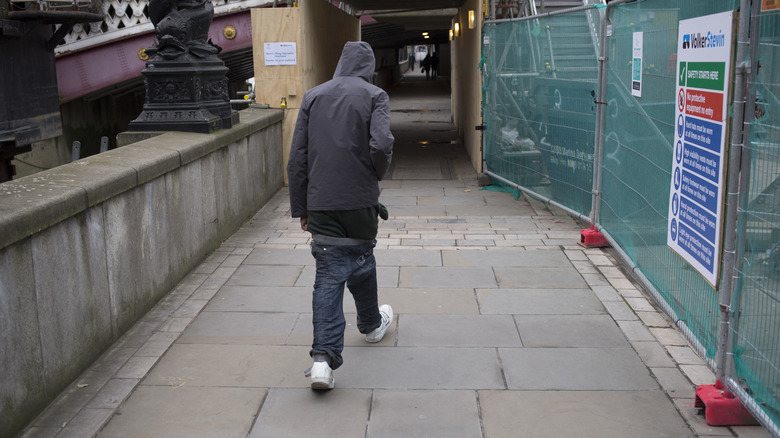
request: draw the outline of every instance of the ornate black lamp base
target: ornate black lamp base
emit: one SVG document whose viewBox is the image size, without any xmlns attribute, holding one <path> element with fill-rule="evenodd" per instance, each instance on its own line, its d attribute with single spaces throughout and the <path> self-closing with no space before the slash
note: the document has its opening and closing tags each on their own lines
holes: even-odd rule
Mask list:
<svg viewBox="0 0 780 438">
<path fill-rule="evenodd" d="M 202 133 L 210 133 L 220 129 L 225 129 L 239 123 L 239 114 L 230 108 L 227 79 L 225 75 L 228 69 L 217 56 L 207 60 L 186 60 L 147 62 L 147 68 L 143 70 L 146 86 L 146 102 L 139 117 L 129 124 L 128 131 L 178 131 Z"/>
</svg>

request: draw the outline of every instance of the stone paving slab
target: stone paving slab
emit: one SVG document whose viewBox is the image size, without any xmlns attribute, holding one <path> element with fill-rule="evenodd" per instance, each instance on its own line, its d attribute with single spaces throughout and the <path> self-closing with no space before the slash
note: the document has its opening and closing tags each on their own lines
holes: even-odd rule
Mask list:
<svg viewBox="0 0 780 438">
<path fill-rule="evenodd" d="M 270 390 L 249 436 L 251 438 L 261 438 L 270 437 L 279 438 L 326 437 L 364 438 L 372 401 L 372 391 L 357 389 L 338 389 L 327 392 L 313 392 L 309 388 L 301 389 L 275 388 Z"/>
<path fill-rule="evenodd" d="M 433 186 L 423 187 L 419 187 L 413 190 L 408 187 L 402 188 L 389 188 L 385 187 L 389 181 L 382 181 L 380 187 L 382 187 L 380 198 L 380 202 L 385 203 L 384 200 L 386 199 L 398 197 L 408 197 L 416 199 L 419 196 L 444 196 L 445 193 L 442 184 L 438 183 Z M 401 183 L 402 180 L 397 180 L 396 182 Z M 410 196 L 411 193 L 415 196 Z M 416 202 L 412 205 L 416 205 Z"/>
<path fill-rule="evenodd" d="M 623 333 L 609 315 L 600 314 L 586 315 L 518 315 L 514 317 L 524 346 L 530 348 L 563 348 L 570 347 L 574 348 L 593 347 L 625 347 L 629 345 Z"/>
<path fill-rule="evenodd" d="M 294 286 L 303 271 L 303 266 L 277 266 L 255 265 L 242 265 L 235 272 L 225 284 L 233 286 Z"/>
<path fill-rule="evenodd" d="M 549 315 L 562 315 L 601 314 L 606 313 L 602 302 L 588 289 L 480 289 L 476 290 L 481 313 L 486 314 Z"/>
<path fill-rule="evenodd" d="M 552 267 L 571 266 L 568 258 L 560 251 L 532 251 L 521 249 L 507 249 L 499 251 L 495 250 L 491 251 L 470 252 L 466 251 L 449 251 L 441 253 L 444 266 L 464 266 L 515 267 L 517 266 L 534 267 Z"/>
<path fill-rule="evenodd" d="M 378 249 L 374 252 L 378 267 L 387 266 L 392 266 L 396 267 L 405 266 L 442 266 L 442 256 L 440 252 L 436 251 L 408 250 L 400 249 L 388 250 Z"/>
<path fill-rule="evenodd" d="M 204 309 L 208 311 L 284 312 L 311 312 L 311 287 L 287 287 L 283 288 L 275 287 L 237 286 L 226 285 L 219 291 Z"/>
<path fill-rule="evenodd" d="M 390 215 L 395 216 L 442 216 L 446 214 L 445 208 L 442 206 L 419 206 L 415 205 L 413 206 L 393 206 L 392 208 L 388 208 Z"/>
<path fill-rule="evenodd" d="M 284 345 L 288 338 L 298 318 L 298 314 L 290 313 L 222 312 L 203 312 L 186 330 L 178 339 L 178 343 L 197 344 L 223 344 L 230 343 L 246 345 Z"/>
<path fill-rule="evenodd" d="M 509 389 L 534 390 L 651 390 L 660 389 L 658 384 L 632 348 L 525 348 L 519 349 L 503 348 L 499 350 Z"/>
<path fill-rule="evenodd" d="M 479 391 L 481 411 L 486 438 L 537 437 L 620 438 L 683 438 L 695 436 L 662 391 Z"/>
<path fill-rule="evenodd" d="M 424 347 L 476 347 L 485 346 L 508 347 L 523 347 L 514 319 L 509 315 L 399 315 L 400 319 L 397 346 Z"/>
<path fill-rule="evenodd" d="M 413 314 L 447 314 L 451 315 L 464 314 L 479 314 L 479 308 L 474 290 L 467 288 L 397 288 L 379 288 L 380 302 L 391 302 L 395 312 L 406 315 Z"/>
<path fill-rule="evenodd" d="M 415 196 L 398 196 L 388 195 L 383 193 L 380 202 L 389 208 L 396 206 L 412 206 L 417 205 L 417 197 Z"/>
<path fill-rule="evenodd" d="M 338 386 L 342 388 L 411 389 L 499 389 L 505 387 L 497 354 L 495 348 L 438 348 L 392 347 L 347 347 L 344 352 L 345 364 L 335 372 Z"/>
<path fill-rule="evenodd" d="M 661 344 L 657 342 L 632 342 L 632 346 L 636 350 L 640 357 L 647 366 L 652 368 L 665 367 L 675 367 L 676 365 L 672 360 Z"/>
<path fill-rule="evenodd" d="M 492 205 L 489 204 L 483 207 L 479 207 L 478 214 L 482 215 L 491 216 L 530 215 L 530 209 L 525 209 L 512 204 Z M 446 205 L 446 211 L 447 215 L 454 216 L 468 216 L 474 213 L 474 206 L 452 205 Z"/>
<path fill-rule="evenodd" d="M 671 368 L 667 367 L 659 367 L 651 369 L 655 377 L 663 389 L 672 397 L 691 397 L 691 393 L 695 395 L 695 387 L 691 381 L 685 376 L 679 368 L 675 367 Z"/>
<path fill-rule="evenodd" d="M 457 206 L 483 207 L 487 205 L 484 199 L 480 197 L 472 196 L 418 196 L 418 205 L 431 206 L 443 205 L 450 206 Z"/>
<path fill-rule="evenodd" d="M 97 428 L 109 420 L 115 413 L 115 409 L 107 408 L 87 408 L 85 407 L 72 419 L 63 426 L 61 433 L 57 436 L 67 437 L 71 437 L 91 436 Z"/>
<path fill-rule="evenodd" d="M 580 274 L 572 266 L 566 267 L 549 268 L 545 267 L 495 267 L 494 269 L 498 284 L 500 288 L 540 288 L 571 289 L 584 288 L 588 286 Z"/>
<path fill-rule="evenodd" d="M 314 265 L 314 260 L 309 250 L 303 249 L 261 248 L 254 248 L 251 253 L 246 258 L 243 263 L 247 265 Z"/>
<path fill-rule="evenodd" d="M 438 180 L 449 179 L 450 175 L 442 170 L 442 166 L 429 166 L 427 167 L 423 167 L 405 168 L 397 167 L 391 171 L 392 178 L 399 179 L 433 180 Z"/>
<path fill-rule="evenodd" d="M 400 272 L 399 287 L 403 287 L 426 288 L 431 287 L 435 288 L 450 287 L 460 288 L 463 287 L 475 288 L 480 287 L 497 287 L 497 283 L 495 275 L 492 268 L 488 267 L 401 267 Z"/>
<path fill-rule="evenodd" d="M 141 383 L 142 386 L 168 386 L 182 384 L 194 386 L 249 387 L 308 387 L 309 383 L 303 376 L 302 372 L 312 364 L 308 356 L 309 348 L 298 346 L 244 345 L 238 344 L 181 344 L 177 343 L 170 348 Z"/>
<path fill-rule="evenodd" d="M 179 386 L 142 386 L 128 399 L 105 429 L 100 432 L 100 438 L 145 437 L 179 437 L 183 438 L 200 437 L 207 438 L 218 437 L 245 437 L 250 430 L 255 415 L 266 395 L 267 390 L 260 388 L 202 387 L 183 384 Z"/>
<path fill-rule="evenodd" d="M 434 391 L 428 390 L 374 390 L 371 415 L 366 435 L 372 438 L 393 438 L 402 437 L 417 438 L 440 437 L 481 438 L 482 434 L 478 406 L 475 392 L 462 390 Z"/>
</svg>

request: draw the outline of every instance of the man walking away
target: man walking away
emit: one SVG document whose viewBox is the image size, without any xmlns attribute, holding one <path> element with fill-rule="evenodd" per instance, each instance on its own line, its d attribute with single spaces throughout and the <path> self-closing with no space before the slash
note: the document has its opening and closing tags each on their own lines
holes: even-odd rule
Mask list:
<svg viewBox="0 0 780 438">
<path fill-rule="evenodd" d="M 357 327 L 370 343 L 380 342 L 393 320 L 393 311 L 389 305 L 378 306 L 376 264 L 373 252 L 378 226 L 378 214 L 387 219 L 387 210 L 378 202 L 379 190 L 378 181 L 382 180 L 391 163 L 394 138 L 390 131 L 390 110 L 388 94 L 368 81 L 375 70 L 375 59 L 370 45 L 365 42 L 348 42 L 344 47 L 333 79 L 307 91 L 304 96 L 295 127 L 287 169 L 292 217 L 299 217 L 302 229 L 312 234 L 311 252 L 317 262 L 312 301 L 313 315 L 313 342 L 310 354 L 314 362 L 307 374 L 311 379 L 311 389 L 332 389 L 334 385 L 333 371 L 342 365 L 345 323 L 343 311 L 343 292 L 346 285 L 353 297 L 357 311 Z"/>
</svg>

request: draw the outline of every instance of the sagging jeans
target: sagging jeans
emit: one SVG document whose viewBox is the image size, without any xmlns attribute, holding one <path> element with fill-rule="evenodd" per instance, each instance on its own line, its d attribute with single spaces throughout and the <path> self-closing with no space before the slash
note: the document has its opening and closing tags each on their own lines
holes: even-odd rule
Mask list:
<svg viewBox="0 0 780 438">
<path fill-rule="evenodd" d="M 343 300 L 345 283 L 354 299 L 357 312 L 357 325 L 360 333 L 367 334 L 381 325 L 381 317 L 378 310 L 377 293 L 376 262 L 373 252 L 376 241 L 357 245 L 328 245 L 312 242 L 311 250 L 316 262 L 316 275 L 314 285 L 312 304 L 313 314 L 313 342 L 310 356 L 327 354 L 330 367 L 335 370 L 343 364 L 342 354 L 344 343 L 344 333 L 346 324 L 343 312 Z"/>
</svg>

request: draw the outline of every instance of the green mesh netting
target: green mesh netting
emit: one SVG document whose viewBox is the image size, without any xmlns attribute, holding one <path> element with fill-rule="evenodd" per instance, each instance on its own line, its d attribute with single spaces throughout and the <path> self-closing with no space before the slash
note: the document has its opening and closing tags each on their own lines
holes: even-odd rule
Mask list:
<svg viewBox="0 0 780 438">
<path fill-rule="evenodd" d="M 600 222 L 653 285 L 669 307 L 689 329 L 711 359 L 716 355 L 719 317 L 718 292 L 666 245 L 666 234 L 675 105 L 678 24 L 681 20 L 738 9 L 739 0 L 645 0 L 618 6 L 612 12 L 608 42 L 607 109 L 604 130 Z M 590 214 L 596 122 L 598 23 L 604 8 L 517 21 L 486 25 L 483 30 L 485 143 L 484 158 L 487 170 L 584 215 Z M 749 84 L 749 96 L 756 102 L 755 119 L 750 126 L 749 156 L 748 196 L 741 200 L 738 246 L 742 269 L 733 302 L 732 330 L 734 370 L 726 370 L 737 378 L 775 425 L 780 424 L 780 207 L 780 56 L 780 10 L 760 14 L 760 45 L 755 53 L 762 66 L 755 83 Z M 633 32 L 644 32 L 642 98 L 630 95 Z"/>
<path fill-rule="evenodd" d="M 756 56 L 761 66 L 754 83 L 750 83 L 748 96 L 753 98 L 755 104 L 754 119 L 750 127 L 750 139 L 747 145 L 749 153 L 748 195 L 741 202 L 739 217 L 739 234 L 741 269 L 738 286 L 733 299 L 733 306 L 737 310 L 732 321 L 733 339 L 733 354 L 736 376 L 776 425 L 780 423 L 780 78 L 780 10 L 760 14 L 760 43 L 757 48 Z"/>
<path fill-rule="evenodd" d="M 609 39 L 608 106 L 605 129 L 601 217 L 602 224 L 653 284 L 681 321 L 685 323 L 706 351 L 707 357 L 713 358 L 717 350 L 718 323 L 719 317 L 718 301 L 719 293 L 680 257 L 667 247 L 666 240 L 674 129 L 678 24 L 680 20 L 731 10 L 739 5 L 737 1 L 680 2 L 669 0 L 638 3 L 616 8 L 612 15 L 612 35 Z M 632 97 L 630 91 L 633 32 L 644 32 L 643 90 L 641 99 Z"/>
<path fill-rule="evenodd" d="M 598 38 L 591 30 L 599 24 L 599 11 L 595 9 L 525 21 L 485 26 L 483 52 L 485 60 L 484 113 L 486 142 L 484 156 L 488 170 L 508 180 L 529 188 L 545 197 L 553 199 L 577 212 L 588 215 L 590 211 L 593 169 L 594 134 L 596 109 L 594 102 L 598 69 L 596 53 Z"/>
</svg>

